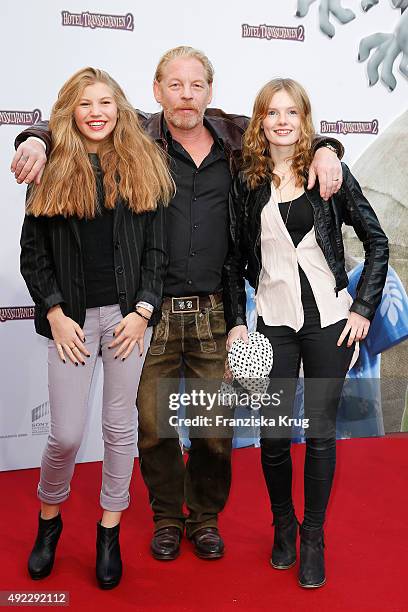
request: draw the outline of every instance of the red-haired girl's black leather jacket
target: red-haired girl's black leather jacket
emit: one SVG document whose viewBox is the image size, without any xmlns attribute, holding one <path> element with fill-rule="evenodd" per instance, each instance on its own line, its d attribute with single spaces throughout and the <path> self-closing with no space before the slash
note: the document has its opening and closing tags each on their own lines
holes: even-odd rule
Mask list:
<svg viewBox="0 0 408 612">
<path fill-rule="evenodd" d="M 305 192 L 313 208 L 314 224 L 316 239 L 333 274 L 333 291 L 337 293 L 348 285 L 348 278 L 345 268 L 344 249 L 341 228 L 343 223 L 352 226 L 363 244 L 365 252 L 365 263 L 357 288 L 357 293 L 350 310 L 372 320 L 380 301 L 387 274 L 389 252 L 387 239 L 371 206 L 363 194 L 359 185 L 347 166 L 342 162 L 343 180 L 341 189 L 327 202 L 320 197 L 318 185 Z M 261 256 L 261 213 L 264 206 L 269 202 L 271 195 L 271 186 L 269 180 L 254 190 L 249 190 L 243 177 L 240 172 L 233 181 L 230 193 L 230 250 L 224 269 L 224 310 L 228 330 L 237 325 L 246 324 L 246 308 L 245 277 L 256 292 L 262 265 Z"/>
</svg>

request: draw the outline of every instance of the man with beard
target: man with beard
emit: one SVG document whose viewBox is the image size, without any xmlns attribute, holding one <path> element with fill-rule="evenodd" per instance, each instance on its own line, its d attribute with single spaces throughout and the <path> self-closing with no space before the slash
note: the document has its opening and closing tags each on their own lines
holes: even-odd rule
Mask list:
<svg viewBox="0 0 408 612">
<path fill-rule="evenodd" d="M 140 112 L 140 119 L 146 131 L 169 155 L 177 191 L 167 211 L 169 265 L 164 285 L 164 296 L 161 319 L 155 326 L 151 343 L 144 365 L 137 398 L 139 429 L 138 443 L 141 471 L 149 492 L 155 527 L 151 547 L 152 556 L 160 560 L 174 560 L 179 554 L 183 531 L 193 543 L 196 555 L 207 560 L 221 558 L 224 553 L 224 544 L 217 528 L 217 519 L 227 500 L 231 479 L 231 436 L 192 437 L 188 460 L 185 467 L 178 437 L 160 435 L 158 417 L 170 408 L 157 402 L 158 382 L 169 379 L 177 392 L 181 371 L 187 380 L 221 380 L 224 374 L 226 330 L 223 312 L 223 267 L 228 248 L 229 223 L 228 196 L 232 176 L 238 169 L 242 135 L 249 121 L 246 117 L 226 114 L 216 109 L 206 109 L 212 98 L 213 67 L 207 57 L 194 48 L 182 46 L 170 50 L 159 60 L 154 79 L 154 95 L 164 112 L 149 115 Z M 51 146 L 50 134 L 44 130 L 45 125 L 36 125 L 22 133 L 17 139 L 18 148 L 12 164 L 18 182 L 40 180 L 45 158 L 43 146 L 32 139 L 19 145 L 27 136 L 38 136 Z M 309 177 L 309 189 L 319 177 L 321 196 L 327 198 L 341 186 L 341 167 L 336 155 L 328 146 L 342 154 L 341 144 L 332 139 L 316 139 L 314 145 L 317 150 Z M 189 510 L 186 517 L 183 511 L 184 502 Z"/>
</svg>

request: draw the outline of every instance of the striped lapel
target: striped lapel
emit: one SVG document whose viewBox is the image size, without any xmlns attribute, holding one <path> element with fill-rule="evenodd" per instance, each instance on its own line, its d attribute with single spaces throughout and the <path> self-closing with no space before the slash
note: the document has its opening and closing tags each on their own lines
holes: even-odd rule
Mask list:
<svg viewBox="0 0 408 612">
<path fill-rule="evenodd" d="M 116 204 L 114 211 L 114 217 L 113 234 L 113 238 L 115 241 L 117 237 L 119 232 L 120 227 L 123 221 L 124 213 L 124 207 L 123 202 L 121 198 L 119 198 Z"/>
<path fill-rule="evenodd" d="M 80 235 L 77 220 L 78 219 L 74 216 L 69 216 L 68 219 L 68 223 L 70 228 L 73 233 L 79 248 L 81 251 L 81 246 Z"/>
</svg>

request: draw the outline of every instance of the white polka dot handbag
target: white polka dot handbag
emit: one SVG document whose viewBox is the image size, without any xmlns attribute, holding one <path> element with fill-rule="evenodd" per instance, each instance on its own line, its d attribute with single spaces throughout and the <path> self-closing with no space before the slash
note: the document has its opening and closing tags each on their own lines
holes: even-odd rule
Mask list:
<svg viewBox="0 0 408 612">
<path fill-rule="evenodd" d="M 241 339 L 237 339 L 232 344 L 228 356 L 228 361 L 230 369 L 235 379 L 244 387 L 249 390 L 260 392 L 266 389 L 268 385 L 268 377 L 272 368 L 273 362 L 273 351 L 272 346 L 268 339 L 262 334 L 258 332 L 252 332 L 248 334 L 249 343 L 247 344 Z"/>
</svg>

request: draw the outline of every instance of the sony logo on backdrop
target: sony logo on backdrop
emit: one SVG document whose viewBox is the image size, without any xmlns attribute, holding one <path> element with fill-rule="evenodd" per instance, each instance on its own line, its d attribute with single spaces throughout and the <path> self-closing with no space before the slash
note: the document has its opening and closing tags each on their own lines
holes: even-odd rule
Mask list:
<svg viewBox="0 0 408 612">
<path fill-rule="evenodd" d="M 50 406 L 48 401 L 43 403 L 31 410 L 32 431 L 32 435 L 48 435 L 49 431 L 49 424 Z"/>
</svg>

